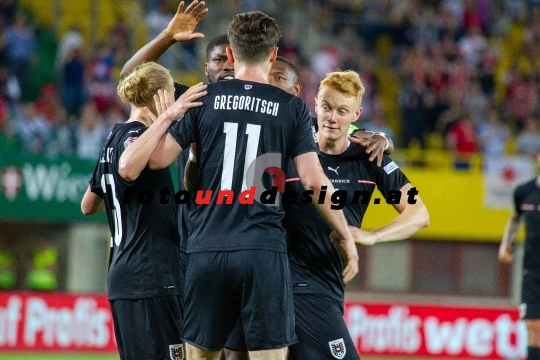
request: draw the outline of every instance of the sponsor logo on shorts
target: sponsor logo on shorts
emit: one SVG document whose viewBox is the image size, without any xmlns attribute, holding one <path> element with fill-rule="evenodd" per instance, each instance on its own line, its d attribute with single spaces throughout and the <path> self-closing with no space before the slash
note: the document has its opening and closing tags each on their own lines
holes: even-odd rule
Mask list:
<svg viewBox="0 0 540 360">
<path fill-rule="evenodd" d="M 398 169 L 398 165 L 393 161 L 383 167 L 384 171 L 388 174 L 392 173 L 394 170 Z"/>
<path fill-rule="evenodd" d="M 332 341 L 329 342 L 329 346 L 332 354 L 334 358 L 338 359 L 342 359 L 344 358 L 346 354 L 346 350 L 343 338 L 342 338 Z"/>
<path fill-rule="evenodd" d="M 518 308 L 518 312 L 519 312 L 520 319 L 523 319 L 526 315 L 527 308 L 527 304 L 525 303 L 521 303 Z"/>
<path fill-rule="evenodd" d="M 184 345 L 182 344 L 175 344 L 173 345 L 169 345 L 170 353 L 171 360 L 184 360 Z"/>
</svg>

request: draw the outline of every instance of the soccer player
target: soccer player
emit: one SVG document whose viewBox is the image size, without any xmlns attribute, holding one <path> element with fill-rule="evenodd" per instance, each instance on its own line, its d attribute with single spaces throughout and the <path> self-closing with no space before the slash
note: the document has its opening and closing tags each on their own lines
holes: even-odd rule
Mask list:
<svg viewBox="0 0 540 360">
<path fill-rule="evenodd" d="M 393 152 L 394 148 L 393 142 L 391 138 L 382 133 L 376 133 L 359 128 L 351 124 L 347 132 L 351 135 L 350 140 L 359 144 L 366 148 L 366 153 L 370 155 L 369 160 L 372 161 L 376 158 L 378 159 L 377 163 L 380 167 L 383 157 L 383 152 L 389 155 Z M 269 78 L 269 83 L 282 89 L 294 95 L 298 96 L 302 88 L 299 79 L 298 71 L 295 65 L 285 58 L 278 56 L 270 71 Z M 313 123 L 314 133 L 316 133 L 318 128 L 316 116 L 312 118 Z"/>
<path fill-rule="evenodd" d="M 130 118 L 126 123 L 115 125 L 101 153 L 88 188 L 81 202 L 81 210 L 86 216 L 106 211 L 112 236 L 108 275 L 107 279 L 108 293 L 114 323 L 116 339 L 121 359 L 179 359 L 183 352 L 182 337 L 182 323 L 180 295 L 183 288 L 180 265 L 180 251 L 174 201 L 161 201 L 162 194 L 174 189 L 169 169 L 151 170 L 144 166 L 130 166 L 129 157 L 145 156 L 136 154 L 129 155 L 131 144 L 152 124 L 152 118 L 162 112 L 154 106 L 154 95 L 160 90 L 168 90 L 172 96 L 174 92 L 173 80 L 168 71 L 160 65 L 150 62 L 136 67 L 129 76 L 122 79 L 118 86 L 118 93 L 123 101 L 133 104 Z M 183 111 L 201 104 L 193 101 L 202 96 L 206 85 L 198 84 L 187 91 L 178 101 L 178 107 Z"/>
<path fill-rule="evenodd" d="M 514 191 L 514 206 L 504 232 L 498 255 L 499 261 L 505 264 L 510 264 L 513 260 L 512 243 L 516 238 L 522 223 L 524 221 L 526 234 L 523 264 L 520 312 L 520 316 L 525 322 L 528 334 L 527 360 L 540 360 L 540 211 L 540 176 L 517 187 Z M 536 158 L 540 165 L 540 152 Z"/>
<path fill-rule="evenodd" d="M 236 79 L 209 85 L 201 111 L 192 110 L 172 126 L 151 156 L 149 164 L 151 168 L 167 167 L 186 146 L 193 142 L 197 143 L 199 175 L 196 205 L 189 215 L 188 258 L 186 276 L 185 317 L 185 336 L 188 358 L 217 359 L 239 314 L 246 333 L 246 343 L 252 359 L 285 359 L 287 346 L 295 342 L 293 310 L 289 269 L 287 260 L 285 234 L 280 222 L 283 215 L 281 206 L 272 200 L 269 207 L 259 195 L 252 204 L 242 205 L 248 200 L 244 195 L 263 189 L 251 186 L 257 179 L 253 172 L 267 171 L 279 176 L 292 158 L 306 188 L 313 191 L 315 204 L 342 237 L 340 248 L 345 259 L 343 281 L 349 281 L 358 271 L 358 255 L 342 212 L 330 210 L 329 196 L 320 190 L 325 185 L 331 193 L 333 188 L 320 168 L 314 148 L 307 107 L 301 99 L 267 84 L 269 70 L 276 57 L 279 28 L 273 19 L 260 12 L 237 14 L 230 23 L 228 36 L 231 47 L 227 49 L 228 59 L 234 64 Z M 138 141 L 148 141 L 166 133 L 163 129 L 177 117 L 176 103 L 165 111 Z M 224 193 L 228 194 L 227 204 L 220 204 L 224 199 L 218 199 Z"/>
<path fill-rule="evenodd" d="M 330 73 L 321 83 L 316 100 L 316 111 L 319 130 L 317 134 L 320 161 L 326 174 L 337 189 L 331 196 L 336 209 L 342 207 L 357 244 L 370 245 L 380 242 L 406 239 L 429 223 L 428 212 L 418 194 L 395 162 L 385 155 L 382 168 L 371 162 L 363 147 L 348 141 L 347 134 L 350 124 L 358 119 L 362 112 L 361 99 L 364 92 L 364 87 L 357 73 L 352 71 Z M 290 359 L 359 359 L 358 355 L 343 318 L 344 285 L 339 276 L 343 264 L 337 250 L 326 241 L 332 230 L 320 219 L 320 215 L 310 206 L 306 207 L 293 195 L 302 196 L 304 189 L 294 169 L 289 167 L 287 173 L 287 183 L 284 199 L 290 191 L 290 201 L 284 201 L 285 215 L 284 223 L 288 236 L 288 247 L 294 295 L 296 330 L 300 342 L 290 347 Z M 400 214 L 390 223 L 369 233 L 359 229 L 376 185 L 388 202 L 392 204 Z"/>
</svg>

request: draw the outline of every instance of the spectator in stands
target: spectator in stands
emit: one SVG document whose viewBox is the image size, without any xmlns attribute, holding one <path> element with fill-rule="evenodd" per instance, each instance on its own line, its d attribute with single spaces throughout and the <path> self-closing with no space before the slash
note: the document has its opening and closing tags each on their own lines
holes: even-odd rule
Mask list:
<svg viewBox="0 0 540 360">
<path fill-rule="evenodd" d="M 486 156 L 490 157 L 501 158 L 505 155 L 507 143 L 511 135 L 508 126 L 502 121 L 496 108 L 489 108 L 486 113 L 486 120 L 481 122 L 478 126 L 478 139 L 481 152 Z"/>
<path fill-rule="evenodd" d="M 91 100 L 83 106 L 81 113 L 81 117 L 79 125 L 76 131 L 77 147 L 77 156 L 83 159 L 96 160 L 104 143 L 108 134 L 105 128 L 102 117 L 99 113 L 95 104 Z"/>
<path fill-rule="evenodd" d="M 10 73 L 9 67 L 4 65 L 0 64 L 0 97 L 4 98 L 7 102 L 11 105 L 19 100 L 21 96 L 21 90 L 20 85 L 16 77 Z"/>
<path fill-rule="evenodd" d="M 55 64 L 55 68 L 59 71 L 61 71 L 62 64 L 66 62 L 66 57 L 69 57 L 71 53 L 75 50 L 83 51 L 84 45 L 84 40 L 80 28 L 77 24 L 73 24 L 65 34 L 61 38 L 59 42 Z"/>
<path fill-rule="evenodd" d="M 22 13 L 18 13 L 15 17 L 13 25 L 9 27 L 3 35 L 3 40 L 5 43 L 6 54 L 12 73 L 14 73 L 23 89 L 27 86 L 26 78 L 31 62 L 36 45 L 36 39 L 34 29 L 27 23 L 26 15 Z"/>
<path fill-rule="evenodd" d="M 63 62 L 61 64 L 62 92 L 62 102 L 69 114 L 79 114 L 80 110 L 86 99 L 85 82 L 85 69 L 86 65 L 83 56 L 81 48 L 75 47 L 71 47 L 63 58 Z"/>
<path fill-rule="evenodd" d="M 53 155 L 74 155 L 75 143 L 76 142 L 74 128 L 72 121 L 72 118 L 68 117 L 67 109 L 61 108 L 53 122 L 52 132 L 50 140 L 47 147 L 48 154 Z"/>
<path fill-rule="evenodd" d="M 519 72 L 515 75 L 517 75 L 507 88 L 507 101 L 509 105 L 512 118 L 518 129 L 522 129 L 526 119 L 530 118 L 537 109 L 538 103 L 538 90 L 533 78 L 529 75 L 525 75 Z"/>
<path fill-rule="evenodd" d="M 476 80 L 471 82 L 469 90 L 465 99 L 465 105 L 467 110 L 470 113 L 475 124 L 479 124 L 481 122 L 485 120 L 485 115 L 487 111 L 490 104 L 489 100 L 483 92 L 479 81 Z"/>
<path fill-rule="evenodd" d="M 36 113 L 43 117 L 51 125 L 57 116 L 59 112 L 62 108 L 62 104 L 61 100 L 57 86 L 51 83 L 45 83 L 42 87 L 38 98 L 35 100 L 34 105 Z"/>
<path fill-rule="evenodd" d="M 38 154 L 44 150 L 47 141 L 48 141 L 51 134 L 51 128 L 49 123 L 45 119 L 45 118 L 36 112 L 35 107 L 33 103 L 24 103 L 21 110 L 21 108 L 19 108 L 15 115 L 15 120 L 13 126 L 14 132 L 25 150 Z"/>
<path fill-rule="evenodd" d="M 53 291 L 58 289 L 58 278 L 59 266 L 58 259 L 59 255 L 57 250 L 53 245 L 50 239 L 47 236 L 43 235 L 38 240 L 36 246 L 32 249 L 31 256 L 30 267 L 27 274 L 26 283 L 27 287 L 32 290 L 43 291 Z"/>
<path fill-rule="evenodd" d="M 422 83 L 410 81 L 402 90 L 400 94 L 400 104 L 402 111 L 403 128 L 402 137 L 403 147 L 409 147 L 412 140 L 418 141 L 421 147 L 425 149 L 425 137 L 426 125 L 424 113 L 424 87 Z"/>
<path fill-rule="evenodd" d="M 467 113 L 464 117 L 457 121 L 449 130 L 446 136 L 446 141 L 447 147 L 454 157 L 456 169 L 462 166 L 468 167 L 468 163 L 472 156 L 478 152 L 478 139 L 474 123 L 470 114 Z"/>
<path fill-rule="evenodd" d="M 525 122 L 524 129 L 518 134 L 517 139 L 517 150 L 519 154 L 523 155 L 527 155 L 533 157 L 540 151 L 540 133 L 538 129 L 538 121 L 536 117 L 529 117 Z"/>
<path fill-rule="evenodd" d="M 90 65 L 90 79 L 88 85 L 88 89 L 90 97 L 94 103 L 99 113 L 103 116 L 107 111 L 116 98 L 116 88 L 113 81 L 112 72 L 115 64 L 112 49 L 109 43 L 103 43 L 99 45 L 98 52 L 96 56 Z"/>
</svg>

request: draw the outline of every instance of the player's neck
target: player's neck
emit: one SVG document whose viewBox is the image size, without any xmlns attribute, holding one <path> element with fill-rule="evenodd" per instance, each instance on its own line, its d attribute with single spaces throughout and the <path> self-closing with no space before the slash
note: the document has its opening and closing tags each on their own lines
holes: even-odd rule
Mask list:
<svg viewBox="0 0 540 360">
<path fill-rule="evenodd" d="M 153 123 L 152 119 L 147 116 L 145 112 L 144 112 L 139 108 L 132 106 L 132 108 L 130 116 L 127 122 L 138 121 L 142 123 L 146 126 L 148 127 Z"/>
<path fill-rule="evenodd" d="M 268 84 L 268 80 L 271 64 L 265 64 L 256 66 L 252 66 L 241 64 L 235 63 L 235 79 L 255 82 L 260 83 Z"/>
<path fill-rule="evenodd" d="M 319 147 L 321 151 L 327 154 L 333 155 L 337 155 L 341 154 L 346 151 L 350 143 L 346 137 L 346 135 L 338 139 L 334 140 L 326 139 L 318 133 L 317 136 Z"/>
</svg>

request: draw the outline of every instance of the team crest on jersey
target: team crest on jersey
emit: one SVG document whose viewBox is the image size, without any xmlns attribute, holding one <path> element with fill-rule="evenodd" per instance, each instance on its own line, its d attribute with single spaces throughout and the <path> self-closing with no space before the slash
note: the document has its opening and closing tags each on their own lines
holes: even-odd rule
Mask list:
<svg viewBox="0 0 540 360">
<path fill-rule="evenodd" d="M 346 354 L 346 350 L 343 338 L 342 338 L 332 341 L 329 342 L 329 346 L 332 354 L 334 358 L 338 359 L 342 359 L 344 358 Z"/>
<path fill-rule="evenodd" d="M 394 170 L 398 169 L 398 165 L 393 161 L 387 164 L 387 165 L 383 167 L 384 171 L 388 174 L 392 173 Z"/>
<path fill-rule="evenodd" d="M 129 137 L 125 140 L 124 145 L 125 149 L 126 148 L 130 146 L 137 138 L 138 137 Z"/>
<path fill-rule="evenodd" d="M 183 344 L 177 344 L 173 345 L 169 345 L 171 360 L 184 360 L 184 349 Z"/>
<path fill-rule="evenodd" d="M 246 91 L 247 90 L 250 90 L 252 87 L 252 85 L 247 84 L 246 83 L 244 87 Z"/>
</svg>

